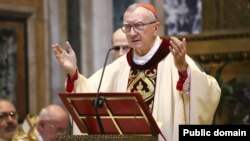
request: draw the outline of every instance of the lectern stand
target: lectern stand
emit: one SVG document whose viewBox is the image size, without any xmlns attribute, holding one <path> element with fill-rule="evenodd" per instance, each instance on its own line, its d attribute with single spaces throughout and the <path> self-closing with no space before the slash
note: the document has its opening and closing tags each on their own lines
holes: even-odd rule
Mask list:
<svg viewBox="0 0 250 141">
<path fill-rule="evenodd" d="M 144 102 L 140 94 L 138 93 L 99 93 L 99 96 L 104 98 L 103 106 L 95 109 L 93 103 L 96 99 L 96 93 L 75 93 L 71 94 L 65 93 L 60 93 L 59 95 L 63 102 L 66 108 L 72 117 L 74 121 L 82 133 L 87 133 L 87 135 L 58 136 L 58 140 L 70 140 L 103 141 L 108 141 L 119 140 L 123 141 L 148 140 L 148 141 L 157 140 L 158 134 L 160 134 L 160 131 L 154 119 L 149 111 L 148 106 Z M 105 133 L 101 133 L 99 123 L 98 125 L 97 116 L 99 116 Z"/>
</svg>

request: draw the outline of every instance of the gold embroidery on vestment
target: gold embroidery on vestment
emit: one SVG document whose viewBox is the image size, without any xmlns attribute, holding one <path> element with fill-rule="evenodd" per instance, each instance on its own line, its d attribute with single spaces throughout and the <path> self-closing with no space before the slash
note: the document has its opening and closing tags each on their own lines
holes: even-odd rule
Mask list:
<svg viewBox="0 0 250 141">
<path fill-rule="evenodd" d="M 148 70 L 142 71 L 131 71 L 130 74 L 130 80 L 128 88 L 128 92 L 139 92 L 142 96 L 144 100 L 150 99 L 153 95 L 155 90 L 155 86 L 156 82 L 155 83 L 156 73 L 156 69 L 151 70 L 153 71 Z"/>
</svg>

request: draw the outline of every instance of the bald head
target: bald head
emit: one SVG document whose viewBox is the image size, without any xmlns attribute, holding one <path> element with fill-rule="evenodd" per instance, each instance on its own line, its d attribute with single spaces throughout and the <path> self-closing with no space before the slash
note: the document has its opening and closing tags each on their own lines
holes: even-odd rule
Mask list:
<svg viewBox="0 0 250 141">
<path fill-rule="evenodd" d="M 0 141 L 1 139 L 1 138 L 5 140 L 11 140 L 12 138 L 13 137 L 18 125 L 18 117 L 17 115 L 15 106 L 9 101 L 4 99 L 0 99 Z"/>
<path fill-rule="evenodd" d="M 67 113 L 58 105 L 52 104 L 42 109 L 40 113 L 38 118 L 37 129 L 40 134 L 43 138 L 44 140 L 48 141 L 52 141 L 56 140 L 56 136 L 64 134 L 68 127 L 69 121 L 69 117 Z"/>
<path fill-rule="evenodd" d="M 117 41 L 121 41 L 126 42 L 127 38 L 126 40 L 126 34 L 122 32 L 121 28 L 119 28 L 113 33 L 112 42 L 113 40 L 113 44 L 117 42 Z"/>
<path fill-rule="evenodd" d="M 39 118 L 43 120 L 55 120 L 61 118 L 68 118 L 68 114 L 58 105 L 53 104 L 51 105 L 50 105 L 42 109 L 39 115 Z"/>
<path fill-rule="evenodd" d="M 116 59 L 121 56 L 127 53 L 130 49 L 129 45 L 128 44 L 127 37 L 126 39 L 126 34 L 122 32 L 122 31 L 119 27 L 113 34 L 112 39 L 112 43 L 113 47 L 120 47 L 120 49 L 118 50 L 113 50 L 113 53 L 112 51 L 114 58 L 115 59 Z"/>
</svg>

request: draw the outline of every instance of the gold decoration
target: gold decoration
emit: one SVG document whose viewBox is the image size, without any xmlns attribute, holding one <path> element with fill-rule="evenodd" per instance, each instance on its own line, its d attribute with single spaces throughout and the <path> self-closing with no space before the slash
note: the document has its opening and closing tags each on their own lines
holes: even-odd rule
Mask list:
<svg viewBox="0 0 250 141">
<path fill-rule="evenodd" d="M 18 129 L 13 138 L 13 141 L 37 141 L 37 137 L 36 136 L 35 131 L 37 120 L 37 116 L 31 115 L 27 115 L 26 119 L 24 121 Z"/>
</svg>

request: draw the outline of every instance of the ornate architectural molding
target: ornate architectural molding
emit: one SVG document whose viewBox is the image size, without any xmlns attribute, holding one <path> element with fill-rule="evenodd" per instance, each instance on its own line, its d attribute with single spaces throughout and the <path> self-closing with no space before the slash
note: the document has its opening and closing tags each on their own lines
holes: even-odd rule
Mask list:
<svg viewBox="0 0 250 141">
<path fill-rule="evenodd" d="M 248 30 L 231 31 L 222 30 L 222 31 L 207 33 L 193 35 L 189 35 L 187 38 L 188 41 L 191 42 L 203 41 L 218 40 L 232 39 L 236 40 L 234 39 L 250 38 L 250 29 Z"/>
<path fill-rule="evenodd" d="M 250 51 L 246 52 L 241 52 L 225 53 L 212 54 L 200 55 L 193 55 L 192 57 L 197 61 L 200 63 L 207 63 L 214 62 L 231 61 L 237 61 L 248 60 L 246 59 L 250 60 Z"/>
<path fill-rule="evenodd" d="M 245 29 L 241 30 L 233 31 L 222 30 L 214 32 L 194 35 L 183 36 L 179 36 L 179 38 L 183 38 L 183 37 L 187 38 L 188 45 L 187 49 L 190 56 L 199 62 L 202 63 L 218 62 L 225 61 L 239 61 L 243 60 L 250 59 L 250 29 Z"/>
</svg>

